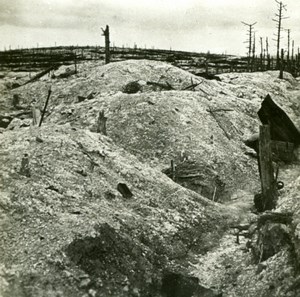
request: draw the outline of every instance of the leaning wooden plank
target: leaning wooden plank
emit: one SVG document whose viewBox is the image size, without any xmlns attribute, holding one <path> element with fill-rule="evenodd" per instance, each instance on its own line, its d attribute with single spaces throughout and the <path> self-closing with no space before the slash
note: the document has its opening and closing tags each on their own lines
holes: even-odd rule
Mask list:
<svg viewBox="0 0 300 297">
<path fill-rule="evenodd" d="M 265 125 L 269 124 L 271 129 L 271 139 L 274 140 L 288 142 L 296 144 L 300 144 L 300 133 L 292 121 L 288 116 L 272 99 L 268 94 L 263 101 L 260 110 L 258 111 L 258 115 L 262 123 Z"/>
<path fill-rule="evenodd" d="M 211 114 L 220 128 L 221 128 L 228 140 L 231 140 L 231 136 L 228 134 L 226 130 L 216 116 L 214 112 L 210 107 L 208 111 L 211 113 Z"/>
</svg>

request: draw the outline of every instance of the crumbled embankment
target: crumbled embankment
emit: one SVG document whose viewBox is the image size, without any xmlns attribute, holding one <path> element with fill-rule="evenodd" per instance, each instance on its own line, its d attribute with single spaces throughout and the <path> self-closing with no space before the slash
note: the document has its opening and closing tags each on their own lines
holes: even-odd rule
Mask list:
<svg viewBox="0 0 300 297">
<path fill-rule="evenodd" d="M 32 105 L 42 107 L 50 85 L 52 92 L 45 122 L 41 129 L 30 127 L 30 114 L 26 119 L 13 122 L 0 134 L 1 188 L 0 210 L 2 235 L 0 249 L 3 264 L 0 268 L 1 291 L 8 296 L 172 296 L 172 287 L 190 292 L 188 296 L 204 294 L 230 296 L 297 296 L 297 282 L 293 254 L 287 245 L 262 262 L 253 256 L 251 250 L 257 249 L 257 233 L 253 233 L 252 246 L 241 236 L 237 245 L 235 230 L 228 231 L 228 226 L 254 223 L 257 216 L 251 213 L 253 195 L 259 188 L 257 166 L 253 151 L 242 142 L 258 130 L 259 122 L 256 113 L 263 98 L 269 93 L 295 120 L 299 112 L 296 91 L 288 91 L 296 83 L 289 75 L 285 81 L 279 81 L 274 73 L 252 74 L 223 74 L 220 82 L 204 80 L 164 63 L 149 61 L 125 61 L 104 66 L 90 63 L 80 65 L 78 74 L 61 78 L 60 74 L 67 73 L 63 67 L 54 73 L 55 77 L 44 76 L 41 80 L 16 89 L 12 93 L 20 95 L 20 107 L 27 111 Z M 279 199 L 280 210 L 293 209 L 297 197 L 292 180 Z M 107 116 L 107 137 L 95 132 L 100 110 Z M 169 169 L 171 159 L 177 164 L 175 183 L 160 171 Z M 135 94 L 125 94 L 129 82 L 139 83 Z M 298 214 L 295 210 L 293 225 L 288 226 L 287 234 L 298 234 L 292 230 L 297 224 Z M 203 198 L 228 200 L 225 206 Z M 289 175 L 287 170 L 280 172 L 283 179 Z M 198 281 L 188 275 L 195 275 L 200 281 L 200 286 L 195 285 Z"/>
<path fill-rule="evenodd" d="M 53 296 L 78 296 L 90 290 L 98 291 L 97 296 L 107 296 L 111 290 L 111 296 L 134 296 L 134 291 L 145 297 L 152 290 L 159 296 L 159 288 L 163 270 L 175 268 L 181 265 L 185 266 L 183 259 L 196 253 L 204 253 L 217 243 L 226 226 L 238 218 L 238 214 L 232 217 L 232 213 L 223 206 L 212 203 L 198 195 L 179 186 L 163 174 L 139 162 L 136 158 L 112 144 L 110 138 L 82 130 L 75 130 L 68 125 L 60 126 L 50 125 L 41 129 L 27 128 L 1 134 L 1 212 L 1 241 L 2 277 L 8 282 L 3 291 L 7 290 L 6 296 L 40 296 L 46 292 Z M 125 198 L 117 189 L 120 183 L 126 184 L 134 196 Z"/>
</svg>

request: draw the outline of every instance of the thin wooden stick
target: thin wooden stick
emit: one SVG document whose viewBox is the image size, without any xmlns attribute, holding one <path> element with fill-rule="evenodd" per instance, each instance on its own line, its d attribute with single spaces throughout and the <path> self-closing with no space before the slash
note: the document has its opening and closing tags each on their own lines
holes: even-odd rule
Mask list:
<svg viewBox="0 0 300 297">
<path fill-rule="evenodd" d="M 48 95 L 46 100 L 44 108 L 42 112 L 42 115 L 40 120 L 39 127 L 41 127 L 44 117 L 44 115 L 45 115 L 48 104 L 51 94 L 52 90 L 51 92 L 51 86 L 48 91 Z"/>
</svg>

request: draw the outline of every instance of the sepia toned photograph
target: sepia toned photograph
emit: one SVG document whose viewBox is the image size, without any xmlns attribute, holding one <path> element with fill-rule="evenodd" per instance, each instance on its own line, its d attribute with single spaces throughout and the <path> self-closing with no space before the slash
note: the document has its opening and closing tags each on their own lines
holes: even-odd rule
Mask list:
<svg viewBox="0 0 300 297">
<path fill-rule="evenodd" d="M 300 15 L 300 2 L 295 0 L 74 0 L 0 0 L 0 297 L 300 297 Z"/>
</svg>

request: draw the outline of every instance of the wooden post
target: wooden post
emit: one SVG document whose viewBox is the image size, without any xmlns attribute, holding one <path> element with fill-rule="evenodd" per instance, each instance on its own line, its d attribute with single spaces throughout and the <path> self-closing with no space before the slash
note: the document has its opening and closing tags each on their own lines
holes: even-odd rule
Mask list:
<svg viewBox="0 0 300 297">
<path fill-rule="evenodd" d="M 100 111 L 99 114 L 97 124 L 97 128 L 96 132 L 99 133 L 104 134 L 102 135 L 107 135 L 106 127 L 107 117 L 105 117 L 104 112 L 104 110 Z"/>
<path fill-rule="evenodd" d="M 33 118 L 32 123 L 34 126 L 39 124 L 37 123 L 40 123 L 41 115 L 39 107 L 38 109 L 37 106 L 33 105 L 35 106 L 32 106 L 32 116 Z"/>
<path fill-rule="evenodd" d="M 261 52 L 260 53 L 260 71 L 264 70 L 263 69 L 263 51 L 264 53 L 263 44 L 263 39 L 264 38 L 260 37 Z"/>
<path fill-rule="evenodd" d="M 27 176 L 25 177 L 30 177 L 31 176 L 30 171 L 29 159 L 29 155 L 26 153 L 25 153 L 21 161 L 21 167 L 19 173 L 22 175 Z"/>
<path fill-rule="evenodd" d="M 171 178 L 174 182 L 175 181 L 176 175 L 176 171 L 175 167 L 174 160 L 171 160 Z"/>
<path fill-rule="evenodd" d="M 77 55 L 75 51 L 74 57 L 75 69 L 75 74 L 77 74 Z"/>
<path fill-rule="evenodd" d="M 274 171 L 272 161 L 271 140 L 270 131 L 270 127 L 271 126 L 267 125 L 260 126 L 259 149 L 259 166 L 261 183 L 262 193 L 262 202 L 263 210 L 270 210 L 275 207 L 278 196 L 277 188 L 276 183 L 274 176 Z"/>
<path fill-rule="evenodd" d="M 209 73 L 208 64 L 208 60 L 206 58 L 205 65 L 205 71 L 208 76 Z"/>
<path fill-rule="evenodd" d="M 284 51 L 285 50 L 281 49 L 281 53 L 280 66 L 280 71 L 279 78 L 282 79 L 283 79 L 283 74 L 284 62 L 283 58 L 284 60 Z"/>
<path fill-rule="evenodd" d="M 271 69 L 271 58 L 269 54 L 267 56 L 267 64 L 266 69 L 269 70 Z"/>
<path fill-rule="evenodd" d="M 103 35 L 105 38 L 105 62 L 106 64 L 110 63 L 110 40 L 109 31 L 109 27 L 110 26 L 106 25 L 106 30 L 102 29 L 103 33 Z"/>
</svg>

